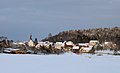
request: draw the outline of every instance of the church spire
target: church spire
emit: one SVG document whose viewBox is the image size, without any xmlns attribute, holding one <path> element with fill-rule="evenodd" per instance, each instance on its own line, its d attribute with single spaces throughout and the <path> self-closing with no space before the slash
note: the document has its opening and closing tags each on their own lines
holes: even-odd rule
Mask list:
<svg viewBox="0 0 120 73">
<path fill-rule="evenodd" d="M 32 40 L 32 35 L 30 35 L 29 40 Z"/>
</svg>

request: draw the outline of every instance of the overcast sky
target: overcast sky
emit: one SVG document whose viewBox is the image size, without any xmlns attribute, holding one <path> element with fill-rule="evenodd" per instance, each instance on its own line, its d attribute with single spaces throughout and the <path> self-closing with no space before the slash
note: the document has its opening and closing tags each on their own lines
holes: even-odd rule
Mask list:
<svg viewBox="0 0 120 73">
<path fill-rule="evenodd" d="M 15 40 L 28 40 L 29 35 L 32 34 L 33 34 L 33 36 L 38 38 L 41 39 L 47 37 L 48 33 L 56 34 L 61 31 L 65 30 L 76 29 L 86 29 L 90 28 L 109 27 L 113 27 L 117 26 L 120 27 L 120 0 L 0 0 L 0 35 L 3 36 L 3 35 L 8 37 L 9 38 Z"/>
</svg>

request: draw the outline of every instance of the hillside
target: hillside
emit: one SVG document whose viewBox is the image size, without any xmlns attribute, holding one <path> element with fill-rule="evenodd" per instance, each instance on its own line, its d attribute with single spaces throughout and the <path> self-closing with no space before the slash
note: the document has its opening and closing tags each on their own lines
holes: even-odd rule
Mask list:
<svg viewBox="0 0 120 73">
<path fill-rule="evenodd" d="M 102 43 L 106 41 L 111 42 L 112 42 L 116 44 L 117 44 L 117 48 L 120 49 L 120 27 L 115 27 L 113 28 L 98 28 L 94 29 L 80 30 L 73 30 L 65 31 L 61 32 L 56 35 L 43 39 L 42 41 L 50 41 L 54 42 L 59 41 L 73 41 L 74 43 L 83 42 L 89 42 L 91 40 L 99 40 L 101 44 Z"/>
</svg>

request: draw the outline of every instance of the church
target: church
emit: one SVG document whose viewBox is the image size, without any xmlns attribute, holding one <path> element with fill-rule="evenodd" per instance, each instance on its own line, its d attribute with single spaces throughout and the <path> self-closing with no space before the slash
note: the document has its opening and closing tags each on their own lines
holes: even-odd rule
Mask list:
<svg viewBox="0 0 120 73">
<path fill-rule="evenodd" d="M 32 35 L 30 35 L 28 43 L 29 48 L 30 47 L 34 47 L 35 46 L 33 40 L 32 39 Z"/>
</svg>

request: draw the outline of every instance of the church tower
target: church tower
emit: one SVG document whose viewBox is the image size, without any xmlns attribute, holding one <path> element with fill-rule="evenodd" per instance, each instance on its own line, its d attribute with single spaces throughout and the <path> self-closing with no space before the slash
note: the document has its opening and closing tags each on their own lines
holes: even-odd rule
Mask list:
<svg viewBox="0 0 120 73">
<path fill-rule="evenodd" d="M 30 35 L 28 43 L 29 47 L 34 47 L 34 43 L 32 39 L 32 35 Z"/>
<path fill-rule="evenodd" d="M 30 35 L 29 40 L 29 41 L 32 40 L 32 35 Z"/>
</svg>

